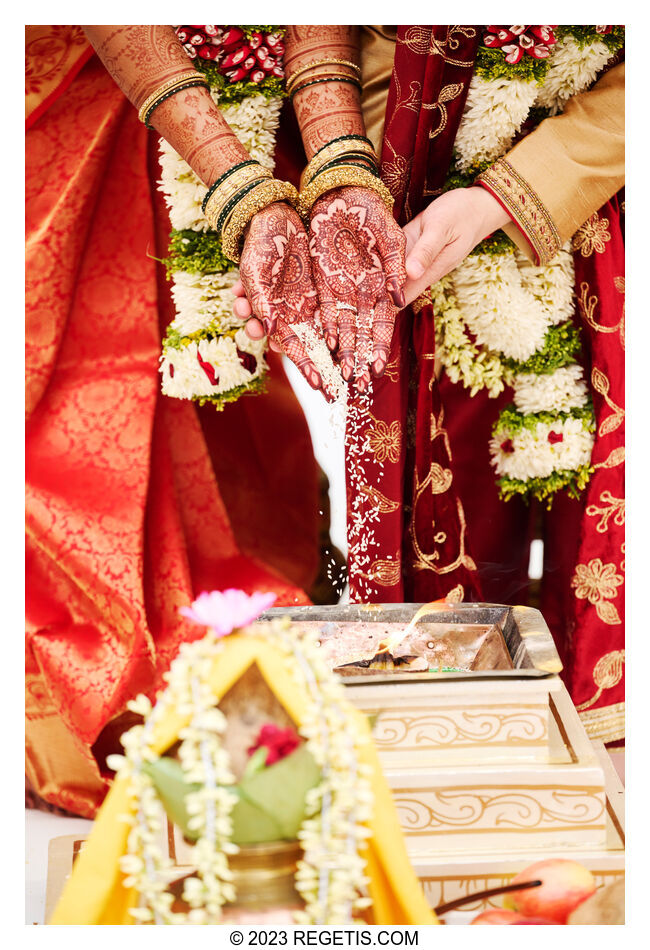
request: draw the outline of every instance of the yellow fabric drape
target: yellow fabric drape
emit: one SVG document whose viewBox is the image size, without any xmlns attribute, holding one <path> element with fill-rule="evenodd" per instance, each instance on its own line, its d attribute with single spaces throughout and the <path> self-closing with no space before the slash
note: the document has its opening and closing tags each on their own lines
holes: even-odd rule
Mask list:
<svg viewBox="0 0 650 950">
<path fill-rule="evenodd" d="M 88 841 L 76 860 L 72 873 L 50 923 L 55 924 L 130 924 L 134 922 L 127 911 L 137 903 L 137 891 L 124 887 L 118 861 L 126 851 L 129 826 L 119 817 L 133 811 L 133 804 L 129 801 L 127 779 L 117 778 L 99 813 Z M 372 923 L 386 925 L 439 923 L 429 907 L 409 861 L 394 805 L 380 766 L 365 716 L 350 706 L 349 712 L 360 735 L 368 741 L 360 743 L 360 759 L 371 766 L 374 806 L 371 824 L 372 835 L 367 843 L 367 874 L 370 879 L 369 892 L 373 902 Z M 308 694 L 293 678 L 290 660 L 277 648 L 267 641 L 249 635 L 233 635 L 224 642 L 224 650 L 215 658 L 210 681 L 216 701 L 220 700 L 252 664 L 256 663 L 267 685 L 297 725 L 301 724 L 309 704 Z M 177 740 L 180 730 L 189 722 L 189 717 L 179 715 L 173 707 L 158 725 L 153 738 L 154 751 L 160 755 Z"/>
</svg>

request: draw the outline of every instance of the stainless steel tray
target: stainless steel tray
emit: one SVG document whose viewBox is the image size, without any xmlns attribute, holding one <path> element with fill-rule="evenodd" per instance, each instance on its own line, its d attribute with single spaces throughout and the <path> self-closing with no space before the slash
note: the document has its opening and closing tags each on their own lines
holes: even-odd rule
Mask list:
<svg viewBox="0 0 650 950">
<path fill-rule="evenodd" d="M 529 607 L 482 603 L 460 603 L 456 604 L 437 604 L 432 613 L 421 619 L 428 624 L 499 624 L 514 667 L 509 670 L 486 670 L 466 672 L 411 672 L 362 674 L 345 678 L 346 685 L 369 685 L 391 682 L 419 682 L 436 680 L 481 679 L 516 679 L 542 677 L 559 673 L 563 668 L 549 629 L 540 611 Z M 288 616 L 295 624 L 301 621 L 346 622 L 409 622 L 422 604 L 395 603 L 391 604 L 363 604 L 272 608 L 261 616 L 260 621 L 269 620 L 275 617 Z"/>
</svg>

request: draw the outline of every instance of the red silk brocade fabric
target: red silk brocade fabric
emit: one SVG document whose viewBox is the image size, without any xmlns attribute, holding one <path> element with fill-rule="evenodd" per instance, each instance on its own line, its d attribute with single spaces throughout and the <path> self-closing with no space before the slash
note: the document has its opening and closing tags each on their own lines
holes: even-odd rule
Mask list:
<svg viewBox="0 0 650 950">
<path fill-rule="evenodd" d="M 352 513 L 360 483 L 368 500 L 365 509 L 369 512 L 379 504 L 378 519 L 373 521 L 375 543 L 367 550 L 368 563 L 349 562 L 351 600 L 384 602 L 427 601 L 448 597 L 455 600 L 482 600 L 479 580 L 469 546 L 465 515 L 453 481 L 449 441 L 444 420 L 444 412 L 434 374 L 435 341 L 431 305 L 415 314 L 413 305 L 402 311 L 397 319 L 389 362 L 384 376 L 373 384 L 372 407 L 363 424 L 347 434 L 348 504 Z M 478 38 L 474 27 L 406 27 L 398 27 L 394 68 L 388 98 L 380 175 L 395 199 L 394 214 L 401 225 L 417 214 L 442 187 L 469 85 Z M 353 553 L 358 546 L 358 519 L 349 516 L 349 547 Z"/>
<path fill-rule="evenodd" d="M 348 486 L 349 515 L 360 483 L 367 481 L 368 510 L 379 502 L 369 566 L 350 564 L 351 599 L 392 602 L 446 599 L 526 604 L 528 596 L 528 558 L 536 519 L 542 522 L 545 554 L 540 603 L 564 664 L 564 678 L 589 734 L 613 742 L 624 736 L 624 250 L 620 195 L 606 204 L 574 237 L 576 325 L 580 327 L 585 371 L 594 403 L 597 429 L 592 461 L 596 472 L 578 500 L 562 492 L 555 496 L 550 512 L 516 499 L 500 502 L 488 448 L 492 427 L 511 392 L 490 400 L 483 391 L 471 398 L 467 389 L 434 376 L 434 313 L 431 305 L 417 301 L 398 316 L 387 373 L 376 382 L 367 420 L 348 436 L 348 466 L 361 466 Z M 408 221 L 442 191 L 472 72 L 480 31 L 473 27 L 399 27 L 387 108 L 380 174 L 395 198 L 395 214 L 400 224 Z M 349 520 L 350 548 L 356 539 L 354 519 Z M 363 442 L 371 447 L 373 458 L 359 452 Z"/>
<path fill-rule="evenodd" d="M 231 588 L 277 592 L 279 604 L 310 603 L 306 594 L 318 570 L 318 475 L 307 425 L 278 360 L 272 353 L 269 393 L 229 405 L 223 412 L 162 396 L 158 368 L 161 332 L 174 315 L 163 268 L 155 259 L 165 256 L 170 221 L 158 190 L 157 136 L 148 132 L 98 59 L 94 56 L 30 128 L 27 139 L 27 606 L 26 674 L 27 774 L 32 786 L 49 802 L 81 815 L 93 816 L 109 785 L 101 764 L 109 751 L 119 751 L 115 721 L 138 691 L 153 697 L 181 643 L 205 633 L 177 612 L 203 590 Z"/>
</svg>

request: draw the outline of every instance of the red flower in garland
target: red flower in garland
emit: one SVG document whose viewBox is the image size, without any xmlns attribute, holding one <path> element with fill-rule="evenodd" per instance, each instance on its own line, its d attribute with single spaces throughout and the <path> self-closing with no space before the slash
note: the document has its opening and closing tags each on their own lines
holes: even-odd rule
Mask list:
<svg viewBox="0 0 650 950">
<path fill-rule="evenodd" d="M 266 766 L 270 766 L 291 754 L 301 744 L 302 740 L 298 734 L 291 728 L 283 729 L 272 723 L 267 723 L 261 727 L 257 738 L 252 746 L 248 748 L 248 754 L 252 755 L 258 748 L 263 747 L 267 748 Z"/>
<path fill-rule="evenodd" d="M 247 36 L 242 29 L 236 26 L 225 27 L 212 25 L 204 26 L 183 25 L 175 27 L 175 32 L 190 58 L 199 58 L 215 61 L 220 73 L 233 82 L 245 80 L 258 84 L 269 76 L 284 79 L 283 57 L 285 46 L 279 34 L 254 32 Z"/>
<path fill-rule="evenodd" d="M 484 45 L 489 48 L 501 48 L 508 63 L 515 64 L 519 62 L 525 54 L 537 59 L 546 59 L 550 54 L 550 47 L 557 42 L 554 32 L 555 26 L 536 26 L 515 25 L 511 26 L 488 26 L 483 38 Z"/>
</svg>

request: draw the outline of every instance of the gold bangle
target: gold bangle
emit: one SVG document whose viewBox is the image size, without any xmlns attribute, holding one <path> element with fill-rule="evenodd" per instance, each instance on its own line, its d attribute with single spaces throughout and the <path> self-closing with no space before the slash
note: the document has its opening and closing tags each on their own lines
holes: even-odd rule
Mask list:
<svg viewBox="0 0 650 950">
<path fill-rule="evenodd" d="M 336 158 L 352 152 L 362 153 L 377 161 L 375 148 L 370 143 L 360 140 L 336 140 L 322 148 L 314 155 L 305 168 L 301 176 L 300 186 L 302 191 L 324 165 Z"/>
<path fill-rule="evenodd" d="M 151 107 L 157 100 L 161 96 L 173 89 L 176 85 L 186 82 L 191 79 L 205 79 L 205 76 L 196 69 L 192 69 L 176 76 L 166 81 L 151 94 L 147 98 L 141 106 L 138 112 L 138 117 L 140 121 L 144 122 L 147 113 Z"/>
<path fill-rule="evenodd" d="M 265 180 L 273 178 L 272 172 L 267 168 L 259 164 L 245 166 L 231 175 L 213 192 L 205 206 L 204 215 L 214 229 L 222 211 L 228 203 L 241 188 L 257 180 Z"/>
<path fill-rule="evenodd" d="M 326 66 L 337 65 L 346 66 L 353 70 L 360 79 L 361 75 L 361 68 L 353 62 L 340 59 L 325 59 L 323 60 L 313 61 L 303 66 L 299 67 L 291 76 L 286 78 L 286 91 L 289 92 L 289 88 L 299 76 L 311 69 L 322 66 Z"/>
<path fill-rule="evenodd" d="M 296 208 L 298 201 L 298 193 L 294 186 L 287 182 L 272 179 L 271 181 L 263 182 L 246 194 L 236 206 L 226 221 L 222 231 L 222 251 L 231 260 L 237 263 L 240 259 L 240 241 L 246 227 L 255 214 L 274 202 L 281 201 L 288 201 Z"/>
<path fill-rule="evenodd" d="M 366 187 L 376 192 L 390 211 L 392 211 L 394 199 L 390 192 L 380 179 L 367 170 L 349 165 L 341 165 L 324 171 L 307 186 L 299 195 L 298 211 L 306 220 L 316 200 L 328 191 L 338 187 L 351 186 Z"/>
</svg>

